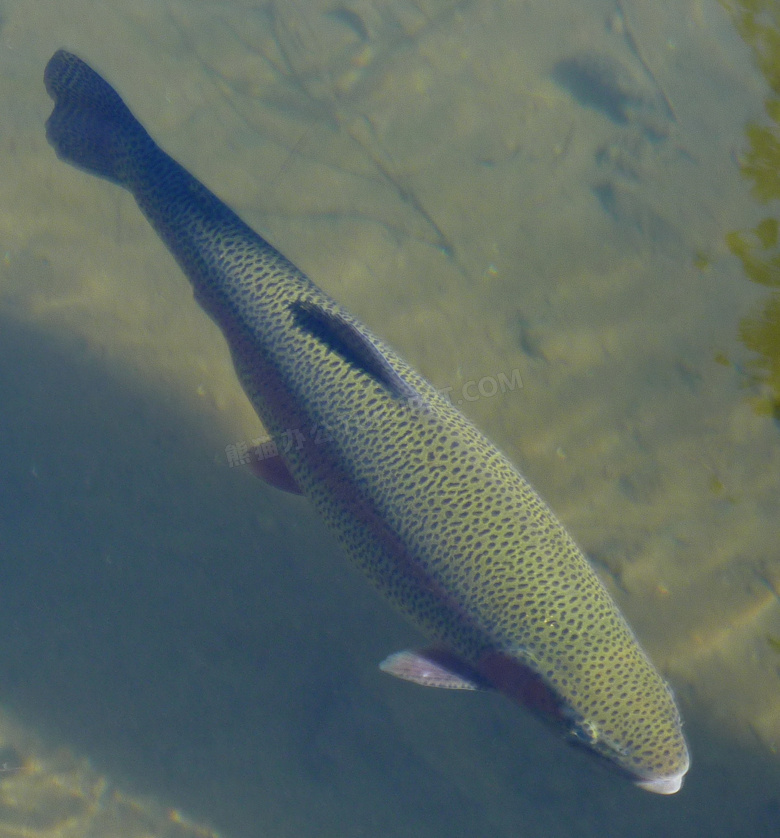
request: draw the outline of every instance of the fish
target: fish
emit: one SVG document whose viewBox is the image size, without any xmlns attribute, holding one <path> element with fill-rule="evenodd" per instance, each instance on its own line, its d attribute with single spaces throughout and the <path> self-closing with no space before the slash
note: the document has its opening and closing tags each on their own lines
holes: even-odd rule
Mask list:
<svg viewBox="0 0 780 838">
<path fill-rule="evenodd" d="M 228 344 L 239 381 L 281 455 L 274 463 L 271 484 L 305 495 L 351 559 L 377 589 L 428 638 L 428 647 L 392 653 L 379 665 L 384 672 L 421 685 L 453 689 L 495 690 L 540 717 L 571 742 L 647 791 L 671 795 L 679 790 L 691 762 L 674 693 L 650 660 L 588 560 L 559 520 L 521 473 L 446 397 L 157 145 L 109 83 L 79 57 L 59 49 L 45 66 L 44 84 L 55 105 L 45 125 L 48 140 L 61 160 L 126 188 L 192 283 L 195 299 L 220 328 Z"/>
</svg>

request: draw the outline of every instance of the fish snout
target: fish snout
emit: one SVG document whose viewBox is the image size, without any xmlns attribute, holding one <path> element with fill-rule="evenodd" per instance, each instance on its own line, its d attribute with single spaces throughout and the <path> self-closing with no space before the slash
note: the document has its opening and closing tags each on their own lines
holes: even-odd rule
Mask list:
<svg viewBox="0 0 780 838">
<path fill-rule="evenodd" d="M 686 770 L 668 777 L 663 777 L 646 780 L 639 780 L 634 782 L 638 787 L 650 792 L 666 795 L 674 794 L 679 791 L 682 785 L 687 768 Z"/>
</svg>

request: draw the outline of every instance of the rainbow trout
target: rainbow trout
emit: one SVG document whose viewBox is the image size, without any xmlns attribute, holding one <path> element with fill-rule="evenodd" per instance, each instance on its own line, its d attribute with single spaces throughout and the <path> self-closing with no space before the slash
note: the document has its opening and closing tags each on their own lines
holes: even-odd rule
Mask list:
<svg viewBox="0 0 780 838">
<path fill-rule="evenodd" d="M 55 104 L 47 123 L 47 137 L 61 159 L 127 188 L 193 284 L 195 298 L 225 333 L 242 386 L 282 454 L 271 482 L 306 495 L 349 555 L 376 587 L 432 640 L 430 648 L 393 654 L 380 665 L 388 673 L 425 685 L 460 689 L 493 688 L 532 710 L 645 789 L 662 794 L 676 793 L 690 764 L 680 717 L 669 687 L 659 675 L 584 556 L 558 520 L 520 473 L 445 397 L 157 146 L 111 86 L 77 56 L 58 50 L 45 69 L 45 85 Z"/>
</svg>

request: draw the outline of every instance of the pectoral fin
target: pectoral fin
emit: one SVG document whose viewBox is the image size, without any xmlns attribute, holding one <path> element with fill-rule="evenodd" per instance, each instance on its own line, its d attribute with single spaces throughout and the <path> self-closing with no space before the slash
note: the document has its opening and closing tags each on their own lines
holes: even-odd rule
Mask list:
<svg viewBox="0 0 780 838">
<path fill-rule="evenodd" d="M 447 650 L 437 647 L 417 651 L 407 650 L 392 654 L 380 663 L 380 669 L 394 676 L 423 686 L 466 690 L 489 689 L 491 685 L 471 667 L 455 655 Z"/>
</svg>

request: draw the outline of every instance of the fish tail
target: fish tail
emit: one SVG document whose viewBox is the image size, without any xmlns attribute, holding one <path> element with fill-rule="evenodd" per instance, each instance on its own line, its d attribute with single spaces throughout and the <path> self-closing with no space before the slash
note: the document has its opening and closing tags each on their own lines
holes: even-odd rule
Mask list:
<svg viewBox="0 0 780 838">
<path fill-rule="evenodd" d="M 78 57 L 63 50 L 58 50 L 49 61 L 44 72 L 45 87 L 56 104 L 46 124 L 47 137 L 60 158 L 81 168 L 126 187 L 130 185 L 132 177 L 132 166 L 137 157 L 138 148 L 153 142 L 146 132 L 111 86 L 99 75 Z"/>
</svg>

